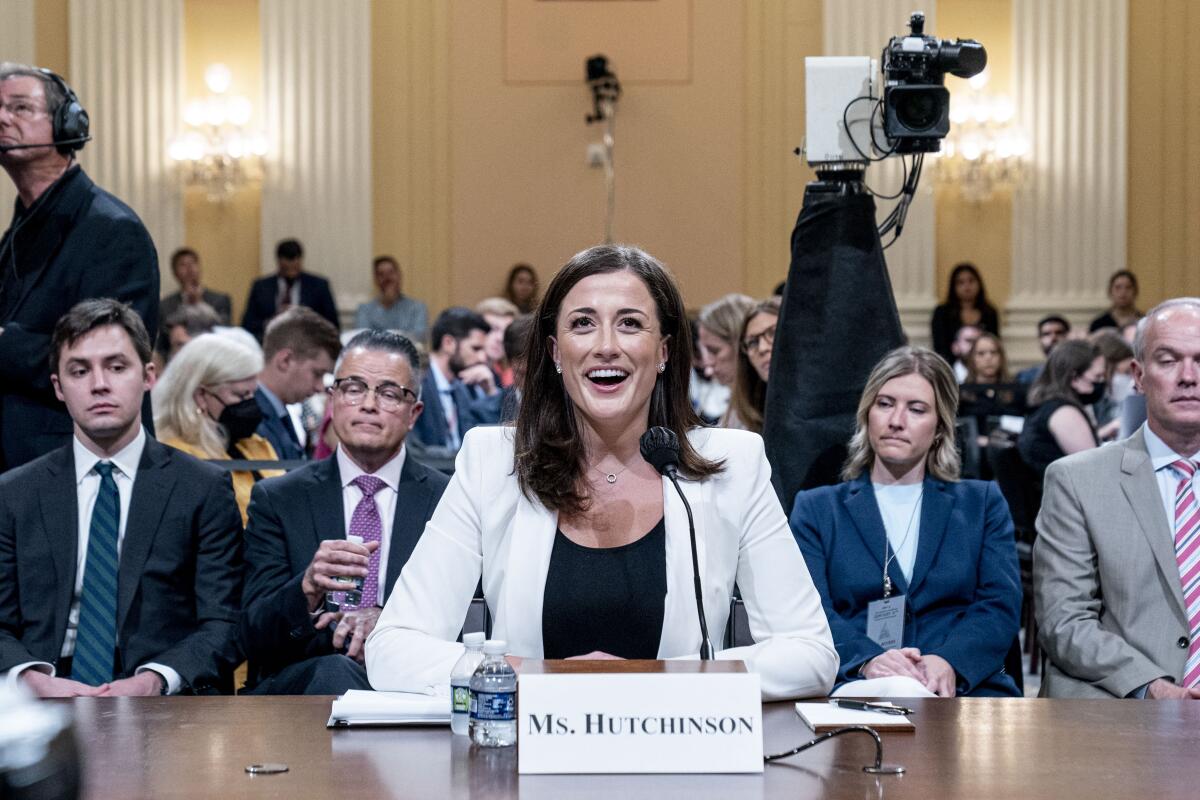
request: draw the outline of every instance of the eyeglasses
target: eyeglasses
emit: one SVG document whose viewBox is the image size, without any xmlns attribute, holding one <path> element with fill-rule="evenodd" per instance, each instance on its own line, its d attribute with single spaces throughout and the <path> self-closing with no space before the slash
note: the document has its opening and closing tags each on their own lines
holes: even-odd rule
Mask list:
<svg viewBox="0 0 1200 800">
<path fill-rule="evenodd" d="M 346 403 L 353 406 L 362 404 L 369 391 L 373 391 L 378 405 L 384 411 L 393 412 L 398 410 L 407 403 L 412 403 L 418 400 L 417 394 L 409 388 L 395 384 L 387 383 L 371 388 L 364 382 L 356 378 L 342 378 L 334 380 L 332 388 L 338 391 Z"/>
<path fill-rule="evenodd" d="M 34 118 L 40 114 L 47 113 L 46 110 L 26 100 L 17 100 L 7 103 L 0 102 L 0 110 L 7 109 L 12 116 L 25 120 L 29 120 Z"/>
<path fill-rule="evenodd" d="M 776 326 L 772 326 L 756 335 L 744 339 L 741 343 L 742 351 L 748 354 L 758 351 L 760 345 L 773 346 L 773 341 L 776 331 Z"/>
</svg>

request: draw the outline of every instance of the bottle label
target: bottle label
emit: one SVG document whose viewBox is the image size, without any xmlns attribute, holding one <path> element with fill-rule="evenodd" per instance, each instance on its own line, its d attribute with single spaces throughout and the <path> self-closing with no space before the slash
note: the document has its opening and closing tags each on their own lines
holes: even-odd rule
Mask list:
<svg viewBox="0 0 1200 800">
<path fill-rule="evenodd" d="M 502 692 L 492 693 L 476 691 L 472 693 L 470 714 L 472 719 L 487 721 L 515 721 L 515 692 Z"/>
<path fill-rule="evenodd" d="M 467 685 L 452 687 L 452 713 L 459 713 L 466 714 L 470 712 L 470 691 Z"/>
</svg>

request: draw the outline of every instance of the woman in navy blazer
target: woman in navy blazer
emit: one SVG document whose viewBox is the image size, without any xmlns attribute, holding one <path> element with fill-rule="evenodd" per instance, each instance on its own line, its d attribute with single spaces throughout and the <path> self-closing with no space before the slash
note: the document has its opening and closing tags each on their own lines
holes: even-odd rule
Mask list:
<svg viewBox="0 0 1200 800">
<path fill-rule="evenodd" d="M 953 436 L 958 390 L 950 365 L 927 348 L 900 347 L 890 353 L 872 370 L 858 408 L 857 425 L 841 484 L 799 492 L 789 521 L 827 614 L 841 662 L 837 685 L 862 678 L 911 677 L 938 696 L 1018 696 L 1014 680 L 1003 671 L 1003 661 L 1018 632 L 1021 594 L 1011 515 L 995 483 L 958 479 L 959 459 Z M 902 639 L 887 650 L 867 635 L 871 604 L 886 595 L 904 600 Z M 884 518 L 892 520 L 890 536 Z"/>
</svg>

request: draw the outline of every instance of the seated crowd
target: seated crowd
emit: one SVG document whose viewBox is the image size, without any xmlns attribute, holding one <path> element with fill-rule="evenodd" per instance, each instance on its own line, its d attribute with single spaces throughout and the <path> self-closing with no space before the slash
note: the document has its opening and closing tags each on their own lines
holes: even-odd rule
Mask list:
<svg viewBox="0 0 1200 800">
<path fill-rule="evenodd" d="M 782 299 L 728 295 L 689 319 L 673 277 L 653 256 L 630 246 L 600 246 L 578 253 L 541 289 L 532 266 L 515 265 L 502 296 L 436 314 L 402 292 L 401 266 L 387 255 L 373 262 L 377 298 L 357 308 L 354 330 L 342 334 L 329 281 L 304 271 L 302 244 L 288 239 L 277 246 L 278 273 L 253 283 L 240 327 L 230 327 L 231 299 L 204 286 L 199 254 L 184 248 L 170 260 L 180 291 L 163 299 L 158 339 L 126 303 L 102 298 L 82 301 L 59 320 L 51 341 L 50 383 L 74 424 L 71 443 L 0 475 L 0 674 L 42 696 L 205 693 L 336 694 L 352 689 L 423 691 L 447 685 L 469 605 L 482 597 L 491 633 L 520 658 L 695 658 L 707 634 L 721 659 L 741 659 L 761 677 L 764 700 L 837 694 L 1020 696 L 1019 630 L 1037 638 L 1048 660 L 1041 693 L 1049 696 L 1200 697 L 1200 513 L 1195 475 L 1200 454 L 1200 298 L 1168 300 L 1140 317 L 1134 275 L 1123 270 L 1110 281 L 1111 306 L 1084 339 L 1058 314 L 1037 325 L 1044 363 L 1013 375 L 981 277 L 973 265 L 958 265 L 932 321 L 933 349 L 904 345 L 881 358 L 865 384 L 839 483 L 777 498 L 763 444 L 768 381 Z M 638 449 L 641 435 L 659 425 L 678 439 L 680 485 L 695 517 L 703 601 L 697 609 L 686 508 Z M 728 641 L 723 634 L 739 602 L 749 622 L 749 641 Z M 1018 517 L 1010 488 L 1020 483 L 1038 499 Z M 1018 543 L 1032 545 L 1024 579 Z"/>
</svg>

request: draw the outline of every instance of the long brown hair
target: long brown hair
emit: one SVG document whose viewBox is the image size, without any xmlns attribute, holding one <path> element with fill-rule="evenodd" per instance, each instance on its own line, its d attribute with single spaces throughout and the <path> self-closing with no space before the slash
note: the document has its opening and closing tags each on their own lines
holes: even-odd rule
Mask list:
<svg viewBox="0 0 1200 800">
<path fill-rule="evenodd" d="M 515 434 L 515 471 L 523 494 L 542 503 L 546 508 L 570 515 L 586 511 L 590 502 L 585 476 L 587 455 L 573 404 L 555 367 L 548 340 L 555 335 L 561 302 L 577 282 L 594 275 L 630 270 L 643 281 L 655 303 L 658 321 L 669 350 L 665 372 L 658 375 L 651 396 L 648 425 L 667 427 L 677 435 L 680 446 L 680 473 L 697 480 L 723 470 L 723 463 L 706 460 L 691 446 L 686 433 L 702 423 L 688 401 L 688 388 L 691 369 L 691 339 L 681 294 L 666 268 L 652 256 L 633 246 L 603 245 L 579 252 L 558 271 L 541 300 L 527 345 L 527 369 Z"/>
<path fill-rule="evenodd" d="M 768 314 L 778 318 L 781 306 L 781 297 L 774 296 L 757 304 L 744 318 L 736 343 L 738 350 L 736 376 L 730 405 L 737 417 L 747 430 L 761 434 L 763 429 L 767 384 L 758 374 L 742 347 L 748 323 L 759 314 Z"/>
<path fill-rule="evenodd" d="M 1006 350 L 999 336 L 983 331 L 972 344 L 967 354 L 963 359 L 967 368 L 967 377 L 964 383 L 971 384 L 978 383 L 979 377 L 975 364 L 976 351 L 981 341 L 990 341 L 996 346 L 1000 361 L 1000 365 L 996 377 L 995 383 L 1000 384 L 1008 383 L 1010 379 Z"/>
</svg>

